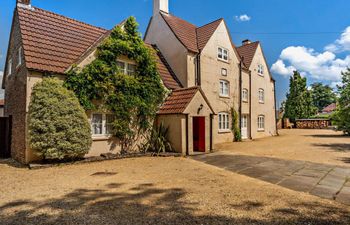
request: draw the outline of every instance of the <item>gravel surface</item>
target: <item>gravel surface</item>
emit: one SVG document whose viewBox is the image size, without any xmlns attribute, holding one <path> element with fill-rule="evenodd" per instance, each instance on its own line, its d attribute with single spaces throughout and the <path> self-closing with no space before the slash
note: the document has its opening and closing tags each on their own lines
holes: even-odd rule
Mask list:
<svg viewBox="0 0 350 225">
<path fill-rule="evenodd" d="M 343 136 L 342 132 L 336 132 L 332 130 L 311 130 L 293 129 L 291 130 L 279 130 L 280 136 L 260 139 L 239 143 L 227 143 L 218 145 L 216 150 L 223 151 L 228 151 L 232 153 L 257 156 L 274 157 L 283 159 L 287 159 L 307 161 L 319 163 L 343 166 L 350 166 L 350 137 Z"/>
<path fill-rule="evenodd" d="M 302 224 L 309 225 L 350 224 L 350 208 L 344 205 L 302 193 L 293 191 L 257 180 L 230 172 L 186 158 L 137 158 L 49 168 L 38 170 L 30 170 L 23 168 L 16 168 L 10 165 L 5 161 L 0 162 L 0 224 L 22 225 L 33 224 L 132 224 L 244 224 Z"/>
</svg>

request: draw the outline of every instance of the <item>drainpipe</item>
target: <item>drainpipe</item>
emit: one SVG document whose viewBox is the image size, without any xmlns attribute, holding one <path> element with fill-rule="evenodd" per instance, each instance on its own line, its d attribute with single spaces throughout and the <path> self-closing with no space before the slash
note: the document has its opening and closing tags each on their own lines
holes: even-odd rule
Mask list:
<svg viewBox="0 0 350 225">
<path fill-rule="evenodd" d="M 277 113 L 276 108 L 277 110 L 277 105 L 276 100 L 277 102 L 276 97 L 276 82 L 277 81 L 273 80 L 274 92 L 274 102 L 275 106 L 274 109 L 275 121 L 276 131 L 276 135 L 279 136 L 278 128 L 277 123 L 277 115 L 276 115 Z M 283 121 L 282 122 L 283 124 Z"/>
<path fill-rule="evenodd" d="M 213 149 L 213 114 L 210 114 L 210 151 L 214 150 Z"/>
<path fill-rule="evenodd" d="M 196 69 L 197 81 L 196 79 L 197 86 L 201 86 L 201 51 L 198 55 L 197 53 L 196 60 Z"/>
<path fill-rule="evenodd" d="M 243 57 L 242 57 L 239 64 L 240 71 L 239 76 L 239 125 L 240 133 L 242 132 L 241 128 L 242 118 L 242 67 Z"/>
<path fill-rule="evenodd" d="M 250 117 L 249 126 L 249 138 L 252 139 L 252 74 L 250 70 L 249 72 L 249 119 Z"/>
<path fill-rule="evenodd" d="M 190 115 L 186 114 L 186 154 L 188 157 L 189 153 L 189 116 Z"/>
</svg>

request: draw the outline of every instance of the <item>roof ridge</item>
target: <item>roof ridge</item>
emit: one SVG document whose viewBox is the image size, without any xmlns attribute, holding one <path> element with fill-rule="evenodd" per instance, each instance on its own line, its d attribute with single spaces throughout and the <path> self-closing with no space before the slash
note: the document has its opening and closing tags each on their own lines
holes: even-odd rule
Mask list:
<svg viewBox="0 0 350 225">
<path fill-rule="evenodd" d="M 186 20 L 172 14 L 163 12 L 163 11 L 158 12 L 162 15 L 166 15 L 174 17 L 187 23 L 197 28 L 198 28 L 198 26 L 190 22 L 189 22 Z"/>
<path fill-rule="evenodd" d="M 224 19 L 225 18 L 221 18 L 217 19 L 213 21 L 199 27 L 196 28 L 199 29 L 212 24 L 219 21 L 223 21 Z"/>
<path fill-rule="evenodd" d="M 254 41 L 256 42 L 252 42 L 248 44 L 242 45 L 235 48 L 240 48 L 250 46 L 251 45 L 260 43 L 260 41 Z"/>
<path fill-rule="evenodd" d="M 97 29 L 106 30 L 108 30 L 102 27 L 101 27 L 86 23 L 87 22 L 83 22 L 77 19 L 74 19 L 64 15 L 52 12 L 53 11 L 50 11 L 40 8 L 32 6 L 33 9 L 36 10 L 40 10 L 47 13 L 57 16 L 64 18 L 68 20 L 72 21 L 85 25 L 97 28 Z M 25 8 L 20 8 L 25 10 L 27 9 Z"/>
</svg>

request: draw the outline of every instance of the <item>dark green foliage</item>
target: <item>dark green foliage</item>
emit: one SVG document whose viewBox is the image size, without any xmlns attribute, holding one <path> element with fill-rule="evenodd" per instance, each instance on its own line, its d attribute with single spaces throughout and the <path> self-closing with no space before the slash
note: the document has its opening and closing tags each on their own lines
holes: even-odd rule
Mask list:
<svg viewBox="0 0 350 225">
<path fill-rule="evenodd" d="M 82 157 L 88 153 L 92 143 L 90 126 L 84 110 L 80 105 L 78 100 L 73 92 L 68 90 L 63 86 L 63 82 L 55 78 L 44 78 L 43 81 L 34 86 L 29 107 L 29 131 L 30 147 L 45 159 L 74 159 Z"/>
<path fill-rule="evenodd" d="M 289 92 L 287 95 L 287 99 L 285 105 L 285 112 L 284 117 L 294 120 L 295 119 L 305 119 L 310 117 L 316 114 L 317 110 L 313 103 L 311 92 L 307 90 L 307 82 L 306 78 L 301 77 L 299 72 L 295 71 L 293 76 L 290 79 L 290 85 Z"/>
<path fill-rule="evenodd" d="M 143 146 L 146 152 L 154 152 L 158 154 L 160 153 L 171 152 L 173 151 L 170 141 L 168 140 L 168 136 L 169 128 L 165 127 L 163 123 L 161 123 L 158 127 L 156 126 L 154 127 L 146 139 L 146 141 L 144 145 Z"/>
<path fill-rule="evenodd" d="M 340 95 L 340 97 L 338 101 L 338 106 L 337 111 L 334 116 L 334 120 L 338 128 L 338 130 L 343 131 L 346 135 L 350 135 L 350 70 L 348 67 L 347 71 L 342 73 L 342 85 L 337 87 Z"/>
<path fill-rule="evenodd" d="M 116 27 L 108 38 L 98 47 L 97 58 L 90 64 L 81 70 L 74 68 L 69 72 L 65 85 L 75 92 L 85 110 L 94 110 L 101 107 L 114 113 L 116 119 L 114 123 L 115 136 L 120 139 L 123 151 L 129 150 L 136 137 L 145 132 L 151 129 L 151 124 L 158 107 L 164 98 L 165 91 L 161 83 L 161 79 L 156 67 L 156 63 L 149 49 L 143 42 L 138 31 L 138 26 L 134 17 L 130 17 L 125 23 L 123 27 Z M 117 67 L 117 58 L 121 56 L 125 56 L 137 63 L 136 74 L 132 75 L 126 75 Z M 93 102 L 99 102 L 98 108 Z"/>
<path fill-rule="evenodd" d="M 238 114 L 234 108 L 231 108 L 231 112 L 232 120 L 231 128 L 234 135 L 234 141 L 238 142 L 242 141 L 241 132 L 239 126 L 239 121 Z"/>
<path fill-rule="evenodd" d="M 332 88 L 327 85 L 323 85 L 322 83 L 315 83 L 311 85 L 312 89 L 311 90 L 313 102 L 313 105 L 317 107 L 319 112 L 323 111 L 321 110 L 323 109 L 331 104 L 336 102 L 336 95 L 333 91 Z"/>
</svg>

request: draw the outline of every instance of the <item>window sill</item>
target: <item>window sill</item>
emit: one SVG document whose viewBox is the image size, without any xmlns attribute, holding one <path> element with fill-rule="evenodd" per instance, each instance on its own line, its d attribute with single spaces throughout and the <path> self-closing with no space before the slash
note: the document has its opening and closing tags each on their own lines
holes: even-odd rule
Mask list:
<svg viewBox="0 0 350 225">
<path fill-rule="evenodd" d="M 259 104 L 265 104 L 265 102 L 259 102 Z"/>
<path fill-rule="evenodd" d="M 231 130 L 219 130 L 218 133 L 221 134 L 231 133 Z"/>
<path fill-rule="evenodd" d="M 95 135 L 97 136 L 92 136 L 92 140 L 95 141 L 102 141 L 111 139 L 113 136 L 111 135 L 98 135 L 100 136 Z"/>
<path fill-rule="evenodd" d="M 241 101 L 244 103 L 249 103 L 249 101 L 245 100 Z"/>
<path fill-rule="evenodd" d="M 230 64 L 229 60 L 225 60 L 223 59 L 217 58 L 218 61 L 228 64 Z"/>
<path fill-rule="evenodd" d="M 258 74 L 260 77 L 264 77 L 264 74 L 262 74 L 258 73 Z"/>
<path fill-rule="evenodd" d="M 259 131 L 259 129 L 256 131 L 261 132 L 265 132 L 265 129 L 260 129 Z"/>
<path fill-rule="evenodd" d="M 219 95 L 220 98 L 230 99 L 230 96 L 227 96 Z"/>
</svg>

